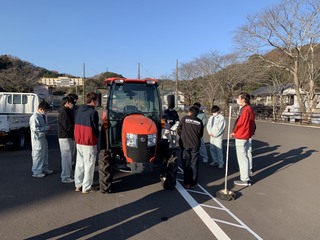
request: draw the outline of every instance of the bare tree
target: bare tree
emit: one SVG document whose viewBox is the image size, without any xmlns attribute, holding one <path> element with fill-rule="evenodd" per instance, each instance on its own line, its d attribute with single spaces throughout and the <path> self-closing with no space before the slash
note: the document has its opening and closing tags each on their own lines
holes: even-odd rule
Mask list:
<svg viewBox="0 0 320 240">
<path fill-rule="evenodd" d="M 288 85 L 288 72 L 285 72 L 281 69 L 275 67 L 271 67 L 266 69 L 265 73 L 264 73 L 266 77 L 266 84 L 270 86 L 271 85 L 272 86 L 271 90 L 272 104 L 272 108 L 273 120 L 277 120 L 285 109 L 286 105 L 285 99 L 283 95 L 283 92 Z"/>
<path fill-rule="evenodd" d="M 315 60 L 314 56 L 315 50 L 319 43 L 320 33 L 320 21 L 319 17 L 320 11 L 320 2 L 317 0 L 283 0 L 279 5 L 266 9 L 260 13 L 248 17 L 248 23 L 240 28 L 235 35 L 235 39 L 241 48 L 251 54 L 255 53 L 266 62 L 273 66 L 284 69 L 290 73 L 294 84 L 299 106 L 301 112 L 306 111 L 309 116 L 316 104 L 315 89 L 315 84 L 316 74 L 319 70 L 319 65 Z M 263 53 L 276 49 L 277 58 L 271 58 Z M 306 99 L 308 104 L 304 104 L 304 99 L 301 94 L 306 93 Z M 309 78 L 301 78 L 307 74 Z"/>
<path fill-rule="evenodd" d="M 227 108 L 230 100 L 235 93 L 235 91 L 239 86 L 239 82 L 245 82 L 248 74 L 242 69 L 243 65 L 240 68 L 238 61 L 238 55 L 235 53 L 223 55 L 216 52 L 211 52 L 204 54 L 190 62 L 182 64 L 180 68 L 180 77 L 184 80 L 183 85 L 185 92 L 187 91 L 187 98 L 189 101 L 193 101 L 197 100 L 202 102 L 203 105 L 210 107 L 216 99 L 223 99 L 226 108 Z"/>
<path fill-rule="evenodd" d="M 41 73 L 41 69 L 36 67 L 30 63 L 22 61 L 18 58 L 10 57 L 10 61 L 12 64 L 7 68 L 0 70 L 0 86 L 4 89 L 10 91 L 15 91 L 19 92 L 32 91 L 34 86 L 36 85 Z"/>
<path fill-rule="evenodd" d="M 199 76 L 198 70 L 195 65 L 193 60 L 192 62 L 186 63 L 181 63 L 179 67 L 179 81 L 180 79 L 178 86 L 179 91 L 183 92 L 185 97 L 185 104 L 190 105 L 198 99 L 199 91 L 199 87 L 198 89 L 197 83 L 194 79 L 198 78 Z"/>
<path fill-rule="evenodd" d="M 230 101 L 237 95 L 237 93 L 246 82 L 249 82 L 247 77 L 249 73 L 249 68 L 246 68 L 246 62 L 240 63 L 239 61 L 239 57 L 237 53 L 232 53 L 230 54 L 222 55 L 219 59 L 219 67 L 220 71 L 216 75 L 217 81 L 219 88 L 220 98 L 224 100 L 225 109 L 228 109 Z"/>
<path fill-rule="evenodd" d="M 224 102 L 225 109 L 228 109 L 230 101 L 232 101 L 241 90 L 247 80 L 245 76 L 247 75 L 243 68 L 242 69 L 243 64 L 232 64 L 228 66 L 227 66 L 219 71 L 216 75 L 217 80 L 218 78 L 220 97 Z"/>
<path fill-rule="evenodd" d="M 211 106 L 215 100 L 219 97 L 219 85 L 218 80 L 215 75 L 221 68 L 221 55 L 217 52 L 209 52 L 195 59 L 194 62 L 195 65 L 199 76 L 198 81 L 197 81 L 201 89 L 203 94 L 202 97 L 202 101 L 204 105 Z"/>
<path fill-rule="evenodd" d="M 289 86 L 293 85 L 290 79 L 290 74 L 286 70 L 275 67 L 269 64 L 262 60 L 261 60 L 259 56 L 251 56 L 248 61 L 249 79 L 249 85 L 258 86 L 263 86 L 268 87 L 267 93 L 263 93 L 269 95 L 272 99 L 272 114 L 273 120 L 277 120 L 279 116 L 284 110 L 286 106 L 285 98 L 283 96 L 283 91 Z"/>
<path fill-rule="evenodd" d="M 247 76 L 249 75 L 250 69 L 246 67 L 247 63 L 240 63 L 238 54 L 234 53 L 222 55 L 215 52 L 210 53 L 206 54 L 197 59 L 197 65 L 203 77 L 204 81 L 201 82 L 201 85 L 204 91 L 206 99 L 210 100 L 214 100 L 218 99 L 223 100 L 223 102 L 225 109 L 228 109 L 229 103 L 232 98 L 237 94 L 237 92 L 245 82 L 248 82 Z M 210 104 L 214 103 L 212 101 Z"/>
</svg>

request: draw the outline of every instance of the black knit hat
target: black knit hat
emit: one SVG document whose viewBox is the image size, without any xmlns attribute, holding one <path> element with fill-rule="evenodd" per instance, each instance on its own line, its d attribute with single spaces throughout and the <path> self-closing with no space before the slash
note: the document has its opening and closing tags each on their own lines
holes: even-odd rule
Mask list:
<svg viewBox="0 0 320 240">
<path fill-rule="evenodd" d="M 189 112 L 190 112 L 192 116 L 197 116 L 199 112 L 199 108 L 195 107 L 197 106 L 193 106 L 189 108 Z"/>
</svg>

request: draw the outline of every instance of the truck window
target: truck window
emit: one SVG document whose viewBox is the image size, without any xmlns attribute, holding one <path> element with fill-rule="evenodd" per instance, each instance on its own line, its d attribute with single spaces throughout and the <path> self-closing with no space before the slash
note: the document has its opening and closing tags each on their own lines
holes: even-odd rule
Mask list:
<svg viewBox="0 0 320 240">
<path fill-rule="evenodd" d="M 11 104 L 27 104 L 28 100 L 28 99 L 26 95 L 22 95 L 12 94 L 13 95 L 9 95 L 8 98 L 8 103 Z"/>
</svg>

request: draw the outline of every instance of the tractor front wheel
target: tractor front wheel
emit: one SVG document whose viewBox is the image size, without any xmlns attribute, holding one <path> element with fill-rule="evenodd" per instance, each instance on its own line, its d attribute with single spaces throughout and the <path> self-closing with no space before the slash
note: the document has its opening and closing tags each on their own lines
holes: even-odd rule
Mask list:
<svg viewBox="0 0 320 240">
<path fill-rule="evenodd" d="M 99 177 L 100 191 L 103 193 L 111 193 L 111 189 L 113 178 L 114 172 L 113 167 L 114 169 L 114 160 L 109 150 L 101 150 L 101 152 L 99 154 Z"/>
<path fill-rule="evenodd" d="M 161 180 L 163 188 L 169 190 L 171 190 L 175 188 L 176 184 L 178 169 L 177 157 L 175 155 L 171 154 L 167 161 L 163 163 L 165 164 L 163 170 L 164 171 L 162 174 Z"/>
</svg>

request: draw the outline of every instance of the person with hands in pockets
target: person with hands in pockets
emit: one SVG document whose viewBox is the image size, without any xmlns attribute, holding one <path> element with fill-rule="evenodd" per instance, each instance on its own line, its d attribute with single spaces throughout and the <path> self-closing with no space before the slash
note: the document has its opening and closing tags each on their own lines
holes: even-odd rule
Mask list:
<svg viewBox="0 0 320 240">
<path fill-rule="evenodd" d="M 225 130 L 226 122 L 224 117 L 220 112 L 220 107 L 215 105 L 211 107 L 212 116 L 209 117 L 208 122 L 206 127 L 208 133 L 210 137 L 210 152 L 212 160 L 212 161 L 209 166 L 214 166 L 219 168 L 221 169 L 224 167 L 223 150 L 222 144 L 223 136 Z"/>
<path fill-rule="evenodd" d="M 72 158 L 75 146 L 74 143 L 74 119 L 73 115 L 74 99 L 69 96 L 67 96 L 62 98 L 62 104 L 58 111 L 59 112 L 58 119 L 58 137 L 60 149 L 61 157 L 61 165 L 62 169 L 61 176 L 61 183 L 73 183 L 74 180 L 71 174 L 72 170 Z"/>
<path fill-rule="evenodd" d="M 75 170 L 75 182 L 76 192 L 88 193 L 95 192 L 97 189 L 92 188 L 96 158 L 97 158 L 97 145 L 99 134 L 99 119 L 98 112 L 94 109 L 98 102 L 97 93 L 91 92 L 86 95 L 85 104 L 80 107 L 77 111 L 75 119 L 74 135 L 77 146 L 77 156 Z"/>
</svg>

